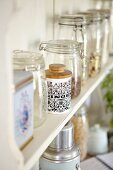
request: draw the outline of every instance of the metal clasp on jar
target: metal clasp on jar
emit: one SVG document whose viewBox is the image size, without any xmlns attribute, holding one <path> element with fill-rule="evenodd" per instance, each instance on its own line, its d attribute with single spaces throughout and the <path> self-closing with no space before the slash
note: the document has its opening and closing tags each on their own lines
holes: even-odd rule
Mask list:
<svg viewBox="0 0 113 170">
<path fill-rule="evenodd" d="M 41 50 L 39 51 L 44 50 L 45 52 L 46 48 L 47 42 L 46 41 L 42 42 L 39 46 L 39 50 Z"/>
</svg>

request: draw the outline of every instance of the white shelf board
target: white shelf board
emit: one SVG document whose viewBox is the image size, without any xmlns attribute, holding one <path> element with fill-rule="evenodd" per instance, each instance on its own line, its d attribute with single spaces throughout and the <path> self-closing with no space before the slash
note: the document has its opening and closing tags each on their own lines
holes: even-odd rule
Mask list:
<svg viewBox="0 0 113 170">
<path fill-rule="evenodd" d="M 79 108 L 84 102 L 87 98 L 95 89 L 102 81 L 104 78 L 108 73 L 111 68 L 113 68 L 113 58 L 110 58 L 107 64 L 106 65 L 97 76 L 93 78 L 89 78 L 87 82 L 82 88 L 80 95 L 76 98 L 72 100 L 72 104 L 70 112 L 68 113 L 63 114 L 59 115 L 54 115 L 50 114 L 48 115 L 46 120 L 43 125 L 38 128 L 34 133 L 34 137 L 32 141 L 24 148 L 22 152 L 24 156 L 25 162 L 25 169 L 27 170 L 31 169 L 36 162 L 40 157 L 51 142 L 56 136 L 59 132 L 70 119 L 72 116 Z"/>
</svg>

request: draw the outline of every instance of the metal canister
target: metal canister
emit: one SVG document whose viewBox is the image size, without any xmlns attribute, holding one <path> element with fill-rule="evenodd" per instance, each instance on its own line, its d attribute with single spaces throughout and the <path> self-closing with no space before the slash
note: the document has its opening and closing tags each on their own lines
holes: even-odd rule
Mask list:
<svg viewBox="0 0 113 170">
<path fill-rule="evenodd" d="M 73 126 L 71 122 L 70 122 L 65 125 L 65 126 L 53 141 L 47 149 L 42 156 L 40 160 L 40 169 L 43 170 L 70 170 L 68 169 L 75 170 L 80 170 L 80 155 L 79 148 L 74 144 L 73 135 Z"/>
</svg>

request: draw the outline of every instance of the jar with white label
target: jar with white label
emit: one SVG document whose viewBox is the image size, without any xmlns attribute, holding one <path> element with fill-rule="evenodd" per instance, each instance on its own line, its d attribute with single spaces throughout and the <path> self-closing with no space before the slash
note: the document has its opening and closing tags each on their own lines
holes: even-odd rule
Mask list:
<svg viewBox="0 0 113 170">
<path fill-rule="evenodd" d="M 46 65 L 46 69 L 48 69 L 50 64 L 64 64 L 66 70 L 70 70 L 72 73 L 72 78 L 71 93 L 71 97 L 73 98 L 78 96 L 81 90 L 81 65 L 80 50 L 80 44 L 73 40 L 51 40 L 47 42 L 42 42 L 40 45 L 39 49 L 42 50 L 46 51 L 45 60 Z"/>
<path fill-rule="evenodd" d="M 55 114 L 66 113 L 64 112 L 69 111 L 71 102 L 71 78 L 72 74 L 71 71 L 67 70 L 65 70 L 65 65 L 61 64 L 50 64 L 48 70 L 46 70 L 47 86 L 48 90 L 48 112 L 51 113 Z"/>
</svg>

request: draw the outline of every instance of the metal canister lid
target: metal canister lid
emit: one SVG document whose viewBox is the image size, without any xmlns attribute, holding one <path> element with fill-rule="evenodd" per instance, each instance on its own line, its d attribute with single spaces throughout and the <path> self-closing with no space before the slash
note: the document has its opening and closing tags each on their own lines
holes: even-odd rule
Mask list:
<svg viewBox="0 0 113 170">
<path fill-rule="evenodd" d="M 72 148 L 68 150 L 63 150 L 57 151 L 54 149 L 50 149 L 49 146 L 42 156 L 44 158 L 52 161 L 56 161 L 57 163 L 60 162 L 61 163 L 65 161 L 65 162 L 73 159 L 79 156 L 80 156 L 80 152 L 77 146 L 75 145 L 74 144 Z"/>
</svg>

